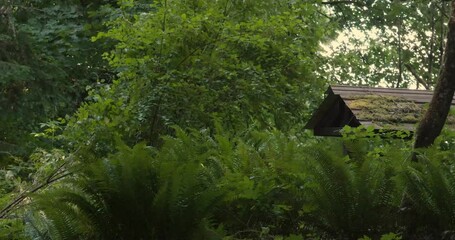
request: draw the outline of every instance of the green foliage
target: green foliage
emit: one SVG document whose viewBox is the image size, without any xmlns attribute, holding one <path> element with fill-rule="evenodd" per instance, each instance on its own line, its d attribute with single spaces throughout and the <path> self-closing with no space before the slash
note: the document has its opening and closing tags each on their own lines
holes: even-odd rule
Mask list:
<svg viewBox="0 0 455 240">
<path fill-rule="evenodd" d="M 422 157 L 418 163 L 414 163 L 405 170 L 401 176 L 406 185 L 406 193 L 409 197 L 415 212 L 413 216 L 416 220 L 419 226 L 436 235 L 440 234 L 445 231 L 455 229 L 455 207 L 454 203 L 455 195 L 455 178 L 453 172 L 453 164 L 450 162 L 444 162 L 439 159 Z"/>
<path fill-rule="evenodd" d="M 122 185 L 114 185 L 102 195 L 105 186 L 98 185 L 110 181 L 106 170 L 99 173 L 93 169 L 104 169 L 99 159 L 118 159 L 107 165 L 111 168 L 124 168 L 117 152 L 119 138 L 131 146 L 144 139 L 155 146 L 164 144 L 158 153 L 151 154 L 151 159 L 171 159 L 169 164 L 153 166 L 158 183 L 149 193 L 154 196 L 144 200 L 163 212 L 157 214 L 156 220 L 137 225 L 137 234 L 144 236 L 166 237 L 180 239 L 192 234 L 197 237 L 204 225 L 210 225 L 206 212 L 218 194 L 209 190 L 231 185 L 224 177 L 227 170 L 217 172 L 215 163 L 200 156 L 201 151 L 218 147 L 204 145 L 201 141 L 207 137 L 190 135 L 199 142 L 185 142 L 181 149 L 176 148 L 177 140 L 160 140 L 160 133 L 179 134 L 178 141 L 186 138 L 171 127 L 175 124 L 185 127 L 213 128 L 213 119 L 222 119 L 224 127 L 238 133 L 252 126 L 262 128 L 275 127 L 285 130 L 299 128 L 320 96 L 319 91 L 325 85 L 313 73 L 316 68 L 318 43 L 322 37 L 324 24 L 316 6 L 309 4 L 284 3 L 280 1 L 230 1 L 156 2 L 151 5 L 124 0 L 110 6 L 108 1 L 79 2 L 66 4 L 39 1 L 25 2 L 14 2 L 7 15 L 16 21 L 3 25 L 8 32 L 1 41 L 18 47 L 4 53 L 8 67 L 3 92 L 9 92 L 20 79 L 19 86 L 5 105 L 5 137 L 0 144 L 13 148 L 33 131 L 35 136 L 52 147 L 65 143 L 72 149 L 77 149 L 77 159 L 90 167 L 75 168 L 76 174 L 57 185 L 44 194 L 33 198 L 38 210 L 23 215 L 27 222 L 27 232 L 34 238 L 62 238 L 111 236 L 130 236 L 131 232 L 124 231 L 120 207 L 132 200 Z M 279 179 L 267 180 L 266 175 L 274 172 L 273 168 L 262 171 L 259 157 L 255 167 L 246 162 L 244 168 L 258 175 L 258 188 L 239 176 L 238 193 L 250 187 L 253 195 L 241 197 L 252 206 L 258 202 L 263 202 L 249 228 L 267 235 L 280 231 L 287 236 L 298 223 L 288 224 L 287 214 L 297 215 L 298 203 L 275 203 L 268 198 L 285 191 L 287 196 L 297 190 Z M 5 193 L 19 187 L 23 179 L 29 181 L 44 178 L 64 160 L 60 152 L 38 150 L 25 165 L 27 170 L 13 172 L 15 181 L 6 182 Z M 229 140 L 223 140 L 216 158 L 229 160 L 224 167 L 234 172 L 237 154 Z M 98 82 L 88 87 L 88 96 L 74 117 L 65 117 L 41 125 L 44 129 L 43 133 L 38 132 L 38 123 L 63 115 L 79 105 L 86 85 L 94 81 Z M 111 82 L 109 71 L 99 57 L 114 43 L 115 49 L 104 56 L 118 73 L 119 80 Z M 86 41 L 94 32 L 108 29 L 94 42 Z M 229 219 L 225 228 L 240 230 L 243 226 Z M 234 154 L 229 158 L 220 154 L 230 146 Z M 113 230 L 106 227 L 100 218 L 111 219 Z M 107 203 L 114 205 L 103 212 L 93 212 Z M 15 101 L 22 105 L 11 111 L 7 108 Z M 202 147 L 192 155 L 188 154 L 187 149 L 195 149 L 193 145 Z M 215 220 L 225 217 L 219 211 L 213 213 Z M 268 206 L 273 207 L 275 216 L 267 216 Z M 238 144 L 252 151 L 249 145 L 239 140 Z M 112 19 L 104 27 L 99 24 L 104 19 Z M 182 231 L 176 232 L 170 226 L 181 226 Z M 189 216 L 201 216 L 199 223 Z M 189 157 L 194 157 L 194 164 L 187 163 Z M 200 167 L 207 163 L 213 170 Z M 8 129 L 18 129 L 17 135 Z M 213 183 L 207 182 L 209 177 L 215 179 Z M 25 172 L 27 178 L 17 177 Z M 231 172 L 229 179 L 237 179 Z M 191 207 L 177 209 L 179 205 Z M 242 211 L 242 218 L 249 213 Z M 35 170 L 35 176 L 27 175 Z M 19 64 L 14 70 L 12 64 Z M 5 147 L 5 152 L 13 152 Z"/>
<path fill-rule="evenodd" d="M 195 239 L 213 239 L 206 236 L 208 234 L 216 234 L 207 229 L 207 213 L 220 197 L 216 187 L 207 174 L 207 170 L 196 159 L 191 163 L 182 165 L 177 158 L 168 159 L 168 154 L 154 154 L 152 150 L 140 144 L 131 149 L 123 145 L 118 153 L 87 167 L 78 175 L 61 183 L 54 188 L 34 197 L 34 207 L 31 216 L 33 220 L 28 225 L 29 231 L 33 233 L 32 237 L 56 239 L 186 239 L 193 235 Z"/>
<path fill-rule="evenodd" d="M 311 172 L 310 190 L 313 198 L 312 205 L 305 207 L 310 210 L 315 209 L 312 214 L 317 224 L 334 236 L 345 236 L 351 238 L 359 237 L 363 235 L 377 235 L 395 229 L 395 221 L 400 201 L 400 190 L 395 183 L 396 169 L 393 161 L 385 157 L 380 157 L 372 155 L 359 157 L 353 154 L 340 158 L 341 152 L 336 152 L 325 149 L 314 151 L 314 158 L 310 158 L 315 162 Z"/>
<path fill-rule="evenodd" d="M 46 1 L 36 0 L 32 1 L 0 1 L 2 11 L 0 17 L 0 69 L 2 73 L 0 77 L 0 120 L 2 124 L 0 128 L 0 151 L 16 155 L 26 156 L 38 145 L 45 145 L 30 136 L 30 132 L 39 131 L 39 123 L 70 113 L 78 106 L 85 96 L 85 86 L 99 79 L 111 79 L 109 72 L 105 67 L 105 62 L 101 59 L 102 44 L 90 42 L 90 37 L 95 33 L 85 28 L 96 25 L 86 14 L 94 9 L 75 2 Z"/>
<path fill-rule="evenodd" d="M 96 88 L 90 90 L 90 102 L 84 103 L 68 122 L 61 137 L 63 141 L 68 143 L 68 145 L 74 148 L 79 147 L 83 148 L 82 154 L 87 154 L 84 158 L 85 161 L 93 160 L 91 155 L 98 157 L 103 157 L 110 153 L 115 152 L 116 148 L 115 140 L 121 138 L 131 141 L 127 142 L 133 144 L 138 141 L 137 136 L 139 134 L 136 130 L 138 124 L 135 120 L 131 108 L 128 104 L 128 95 L 123 90 L 126 85 L 117 81 L 111 85 L 106 84 L 102 84 Z"/>
<path fill-rule="evenodd" d="M 30 236 L 37 238 L 41 235 L 56 239 L 70 239 L 80 235 L 86 238 L 111 239 L 147 238 L 152 239 L 219 239 L 224 236 L 228 239 L 286 239 L 319 238 L 328 239 L 342 237 L 355 239 L 364 236 L 387 239 L 396 239 L 400 236 L 386 233 L 403 231 L 407 223 L 402 221 L 401 201 L 404 188 L 413 192 L 412 198 L 430 201 L 428 194 L 417 191 L 408 186 L 405 173 L 415 168 L 405 161 L 408 150 L 405 145 L 389 144 L 374 147 L 375 136 L 364 142 L 361 137 L 345 139 L 345 146 L 352 150 L 342 158 L 340 141 L 302 141 L 294 135 L 289 135 L 278 132 L 250 131 L 238 136 L 227 133 L 217 124 L 216 132 L 190 130 L 186 132 L 176 126 L 175 137 L 164 137 L 162 146 L 158 149 L 139 144 L 131 149 L 117 142 L 118 152 L 80 167 L 80 172 L 41 194 L 32 197 L 33 207 L 28 216 L 27 231 Z M 442 214 L 451 215 L 442 211 L 434 212 L 430 209 L 422 212 L 422 216 L 433 216 L 436 220 Z M 448 225 L 436 231 L 450 230 L 452 226 Z M 443 202 L 447 202 L 451 195 L 446 195 Z"/>
<path fill-rule="evenodd" d="M 389 234 L 382 235 L 380 238 L 380 240 L 401 240 L 402 238 L 399 234 L 391 233 L 387 233 Z M 358 239 L 361 240 L 371 240 L 371 238 L 366 236 L 363 237 Z"/>
<path fill-rule="evenodd" d="M 322 68 L 322 74 L 333 82 L 354 85 L 363 85 L 395 87 L 419 87 L 431 88 L 436 81 L 442 61 L 443 48 L 447 30 L 446 23 L 450 10 L 450 5 L 447 1 L 431 0 L 417 0 L 415 1 L 361 1 L 350 4 L 336 3 L 328 7 L 328 13 L 332 21 L 337 22 L 340 28 L 338 32 L 340 37 L 335 41 L 327 45 L 327 61 Z"/>
<path fill-rule="evenodd" d="M 161 0 L 150 3 L 128 0 L 114 2 L 106 0 L 70 2 L 2 1 L 7 8 L 0 8 L 0 93 L 1 122 L 0 131 L 0 206 L 5 206 L 15 198 L 15 192 L 44 181 L 42 192 L 28 195 L 21 205 L 0 222 L 0 238 L 65 239 L 296 239 L 399 239 L 415 228 L 423 236 L 449 237 L 455 226 L 453 163 L 454 136 L 449 130 L 439 139 L 436 147 L 421 152 L 422 158 L 419 163 L 410 163 L 409 132 L 377 132 L 370 128 L 344 128 L 342 139 L 318 139 L 301 132 L 302 125 L 320 97 L 328 75 L 332 81 L 375 85 L 385 80 L 388 85 L 407 86 L 411 83 L 410 73 L 397 73 L 397 66 L 427 64 L 419 70 L 428 82 L 435 77 L 440 51 L 436 48 L 444 29 L 435 27 L 445 19 L 433 9 L 423 12 L 425 1 L 368 1 L 325 8 L 317 1 Z M 379 37 L 365 39 L 370 48 L 364 49 L 362 40 L 350 39 L 357 49 L 352 51 L 342 47 L 322 66 L 324 58 L 319 54 L 320 43 L 333 37 L 333 19 L 343 26 L 375 31 Z M 70 176 L 56 182 L 46 181 L 55 170 L 70 171 Z M 27 159 L 14 156 L 32 150 L 36 149 Z M 36 144 L 28 144 L 33 131 L 34 142 L 49 148 L 36 148 Z M 52 148 L 61 146 L 73 150 L 72 154 Z M 404 192 L 410 201 L 409 206 L 401 202 Z M 74 116 L 64 116 L 80 104 Z M 431 6 L 446 6 L 431 0 Z M 417 43 L 411 44 L 409 37 L 414 35 Z M 112 71 L 116 72 L 118 79 L 112 80 Z"/>
<path fill-rule="evenodd" d="M 215 216 L 218 221 L 223 224 L 224 228 L 236 238 L 265 238 L 275 235 L 287 235 L 295 233 L 310 234 L 308 229 L 300 212 L 301 207 L 307 200 L 304 189 L 307 174 L 304 170 L 307 163 L 301 158 L 305 159 L 305 145 L 299 144 L 296 138 L 286 136 L 278 132 L 271 133 L 253 132 L 246 142 L 237 140 L 234 144 L 233 162 L 227 162 L 229 167 L 221 183 L 226 192 L 225 202 Z M 223 142 L 228 141 L 224 138 Z"/>
<path fill-rule="evenodd" d="M 76 174 L 44 192 L 32 198 L 33 207 L 27 216 L 27 234 L 35 238 L 70 239 L 80 235 L 86 238 L 113 239 L 143 238 L 162 239 L 218 239 L 222 237 L 233 239 L 304 238 L 319 238 L 328 239 L 342 237 L 354 239 L 364 236 L 387 239 L 398 239 L 400 235 L 386 234 L 390 232 L 401 233 L 410 226 L 401 202 L 404 192 L 410 197 L 412 217 L 418 220 L 417 229 L 425 236 L 438 236 L 453 229 L 451 182 L 453 182 L 449 154 L 431 150 L 421 153 L 442 160 L 437 162 L 410 163 L 408 145 L 401 140 L 385 140 L 379 135 L 368 133 L 367 129 L 353 131 L 341 140 L 310 141 L 276 131 L 248 131 L 240 135 L 234 135 L 222 129 L 218 123 L 216 129 L 212 132 L 174 128 L 175 137 L 163 137 L 161 148 L 150 148 L 140 144 L 131 149 L 114 140 L 118 152 L 100 160 L 94 159 L 90 162 L 75 166 Z M 47 167 L 52 165 L 55 158 L 49 158 Z M 45 176 L 46 165 L 41 168 Z M 344 145 L 346 156 L 341 152 Z"/>
<path fill-rule="evenodd" d="M 248 142 L 227 134 L 217 133 L 212 136 L 207 132 L 191 131 L 187 133 L 176 127 L 176 137 L 166 137 L 162 146 L 159 150 L 148 148 L 140 144 L 131 149 L 121 145 L 119 152 L 106 158 L 83 167 L 81 173 L 60 183 L 55 187 L 33 198 L 34 205 L 28 225 L 28 230 L 34 238 L 46 234 L 53 239 L 70 239 L 75 236 L 84 236 L 88 238 L 117 239 L 129 239 L 133 236 L 162 239 L 188 239 L 190 235 L 197 239 L 216 239 L 213 237 L 228 234 L 235 238 L 254 237 L 266 237 L 276 235 L 288 236 L 295 232 L 310 233 L 306 228 L 299 210 L 305 200 L 303 189 L 305 174 L 294 169 L 304 169 L 305 163 L 300 160 L 304 153 L 304 145 L 298 144 L 297 138 L 289 138 L 279 132 L 271 133 L 252 132 L 245 136 Z"/>
<path fill-rule="evenodd" d="M 317 5 L 294 3 L 285 4 L 281 1 L 200 1 L 188 2 L 170 1 L 158 1 L 152 5 L 152 9 L 131 14 L 134 2 L 127 1 L 120 3 L 124 16 L 107 23 L 109 31 L 99 34 L 96 40 L 103 39 L 116 42 L 115 50 L 105 54 L 105 58 L 119 73 L 119 80 L 112 91 L 107 93 L 100 99 L 79 110 L 111 119 L 118 118 L 122 122 L 126 122 L 135 140 L 122 135 L 126 141 L 136 141 L 142 139 L 155 144 L 159 141 L 159 134 L 172 132 L 169 127 L 175 125 L 199 129 L 213 126 L 213 117 L 222 119 L 224 126 L 235 131 L 240 131 L 254 124 L 262 128 L 275 127 L 286 131 L 294 127 L 302 126 L 302 120 L 308 117 L 309 111 L 319 97 L 324 82 L 313 74 L 317 66 L 317 57 L 318 42 L 322 39 L 324 22 L 317 11 Z M 125 97 L 124 104 L 119 115 L 114 112 L 103 112 L 104 106 L 117 97 Z M 79 114 L 75 124 L 87 122 L 84 114 Z M 116 131 L 123 132 L 122 126 L 118 125 Z M 130 114 L 122 114 L 125 109 Z"/>
<path fill-rule="evenodd" d="M 21 240 L 28 239 L 25 234 L 23 230 L 23 221 L 20 219 L 4 219 L 0 221 L 0 239 L 17 240 Z"/>
</svg>

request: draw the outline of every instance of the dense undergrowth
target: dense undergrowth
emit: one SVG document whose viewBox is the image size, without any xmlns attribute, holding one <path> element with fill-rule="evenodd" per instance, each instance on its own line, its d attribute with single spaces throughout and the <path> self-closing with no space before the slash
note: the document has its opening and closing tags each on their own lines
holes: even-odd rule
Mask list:
<svg viewBox="0 0 455 240">
<path fill-rule="evenodd" d="M 384 140 L 377 136 L 370 138 L 347 136 L 342 139 L 310 139 L 306 136 L 270 131 L 249 130 L 238 137 L 224 132 L 219 127 L 217 132 L 175 129 L 175 137 L 164 137 L 161 148 L 153 148 L 141 143 L 130 148 L 118 140 L 116 152 L 104 158 L 93 160 L 77 159 L 81 164 L 75 164 L 69 169 L 73 174 L 42 192 L 31 196 L 32 204 L 24 208 L 24 235 L 36 239 L 360 239 L 398 239 L 439 238 L 450 235 L 455 226 L 455 180 L 450 159 L 454 151 L 439 149 L 422 153 L 419 163 L 411 162 L 409 148 L 404 140 Z"/>
<path fill-rule="evenodd" d="M 343 138 L 318 138 L 303 130 L 303 126 L 319 102 L 327 84 L 320 66 L 329 60 L 320 55 L 320 44 L 333 39 L 337 23 L 328 18 L 329 11 L 320 1 L 234 0 L 159 1 L 123 0 L 76 1 L 67 7 L 68 2 L 37 1 L 6 1 L 9 7 L 1 9 L 0 20 L 9 36 L 1 35 L 0 44 L 12 44 L 17 47 L 0 55 L 1 64 L 17 64 L 1 79 L 0 89 L 4 96 L 0 145 L 0 239 L 226 239 L 430 239 L 453 238 L 455 230 L 455 178 L 453 161 L 455 150 L 454 135 L 447 131 L 433 147 L 419 153 L 418 162 L 411 161 L 411 148 L 404 132 L 391 137 L 377 135 L 370 129 L 345 129 Z M 16 31 L 34 40 L 26 44 L 16 36 Z M 36 46 L 27 51 L 19 46 Z M 55 65 L 55 73 L 46 70 Z M 55 119 L 41 124 L 41 130 L 36 123 Z"/>
</svg>

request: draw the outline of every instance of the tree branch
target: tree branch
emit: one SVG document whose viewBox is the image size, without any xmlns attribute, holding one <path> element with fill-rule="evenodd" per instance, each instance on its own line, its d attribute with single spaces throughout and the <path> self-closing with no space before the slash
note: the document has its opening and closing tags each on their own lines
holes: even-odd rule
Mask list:
<svg viewBox="0 0 455 240">
<path fill-rule="evenodd" d="M 81 147 L 77 148 L 73 154 L 69 157 L 48 175 L 44 180 L 44 181 L 36 185 L 30 187 L 26 190 L 21 193 L 11 202 L 0 211 L 0 219 L 5 219 L 8 214 L 12 211 L 26 199 L 30 195 L 28 194 L 34 193 L 46 187 L 51 185 L 51 184 L 60 180 L 74 173 L 73 172 L 69 172 L 64 169 L 66 166 L 74 160 L 74 156 L 80 151 Z M 92 137 L 89 139 L 93 139 L 93 135 Z"/>
<path fill-rule="evenodd" d="M 412 67 L 410 64 L 406 64 L 404 65 L 409 72 L 411 72 L 411 73 L 414 77 L 418 83 L 422 84 L 427 90 L 431 88 L 430 87 L 428 83 L 422 78 L 418 75 L 416 71 Z"/>
<path fill-rule="evenodd" d="M 441 6 L 435 5 L 435 9 L 436 7 L 437 9 L 441 14 L 447 18 L 450 18 L 450 16 L 443 10 Z"/>
<path fill-rule="evenodd" d="M 8 214 L 16 208 L 21 202 L 27 198 L 29 194 L 34 193 L 43 188 L 48 186 L 53 183 L 70 175 L 74 173 L 71 172 L 67 172 L 49 179 L 48 179 L 44 182 L 28 190 L 23 192 L 10 203 L 0 211 L 0 219 L 5 219 L 7 215 Z"/>
</svg>

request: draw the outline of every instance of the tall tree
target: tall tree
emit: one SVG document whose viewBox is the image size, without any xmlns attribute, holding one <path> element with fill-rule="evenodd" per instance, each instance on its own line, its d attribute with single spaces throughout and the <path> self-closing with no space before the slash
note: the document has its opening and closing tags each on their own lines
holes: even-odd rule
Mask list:
<svg viewBox="0 0 455 240">
<path fill-rule="evenodd" d="M 102 26 L 99 20 L 103 18 L 103 14 L 96 11 L 109 1 L 93 1 L 88 6 L 76 1 L 45 1 L 39 0 L 27 1 L 23 0 L 15 1 L 0 0 L 0 72 L 0 112 L 0 159 L 3 155 L 16 154 L 26 155 L 28 151 L 24 151 L 25 148 L 33 149 L 31 132 L 39 130 L 40 123 L 72 113 L 84 99 L 86 86 L 101 79 L 110 79 L 110 72 L 101 56 L 103 49 L 101 42 L 93 43 L 89 38 Z M 104 15 L 109 14 L 108 8 L 104 8 Z"/>
<path fill-rule="evenodd" d="M 455 89 L 455 0 L 452 0 L 452 9 L 450 18 L 448 24 L 448 30 L 447 39 L 443 61 L 443 63 L 437 84 L 431 101 L 429 107 L 419 125 L 417 129 L 414 147 L 419 148 L 427 147 L 434 143 L 435 140 L 439 135 L 445 123 L 449 112 Z"/>
<path fill-rule="evenodd" d="M 334 22 L 338 23 L 340 35 L 337 40 L 327 46 L 327 60 L 322 69 L 325 76 L 333 82 L 341 84 L 398 87 L 417 87 L 432 88 L 438 75 L 445 36 L 448 4 L 439 0 L 418 0 L 414 1 L 336 1 L 324 4 L 331 10 L 328 16 Z"/>
</svg>

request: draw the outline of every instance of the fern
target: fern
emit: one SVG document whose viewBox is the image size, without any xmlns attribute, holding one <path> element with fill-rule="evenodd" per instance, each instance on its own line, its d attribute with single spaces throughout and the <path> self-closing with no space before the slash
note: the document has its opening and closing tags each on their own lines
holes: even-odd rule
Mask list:
<svg viewBox="0 0 455 240">
<path fill-rule="evenodd" d="M 224 228 L 236 238 L 254 239 L 264 238 L 274 235 L 289 235 L 293 233 L 305 231 L 302 217 L 299 211 L 306 198 L 303 189 L 306 174 L 303 168 L 307 163 L 301 159 L 306 149 L 298 141 L 295 137 L 285 135 L 277 131 L 263 132 L 250 131 L 240 139 L 231 140 L 232 148 L 229 161 L 225 161 L 227 166 L 221 184 L 226 193 L 223 203 L 224 207 L 219 210 L 216 215 L 217 220 L 223 223 Z"/>
<path fill-rule="evenodd" d="M 406 194 L 410 199 L 415 213 L 416 223 L 420 228 L 424 227 L 429 231 L 439 235 L 446 230 L 455 230 L 455 182 L 454 165 L 450 163 L 445 163 L 436 159 L 422 157 L 418 163 L 414 163 L 404 170 L 401 175 L 401 179 L 406 188 Z"/>
<path fill-rule="evenodd" d="M 365 235 L 374 237 L 395 230 L 401 190 L 395 183 L 396 171 L 402 167 L 391 163 L 403 156 L 398 155 L 369 152 L 355 154 L 350 157 L 340 157 L 341 151 L 326 143 L 302 143 L 296 137 L 275 131 L 247 132 L 241 138 L 224 133 L 219 129 L 215 132 L 175 129 L 175 137 L 164 137 L 161 149 L 151 149 L 140 143 L 132 148 L 119 144 L 117 153 L 88 165 L 80 166 L 81 171 L 49 190 L 32 198 L 34 210 L 30 215 L 28 231 L 33 238 L 42 239 L 219 239 L 226 234 L 235 239 L 242 238 L 250 239 L 271 238 L 276 235 L 287 236 L 294 234 L 315 238 L 315 229 L 324 236 L 328 235 L 353 238 Z M 322 145 L 329 145 L 318 149 Z"/>
<path fill-rule="evenodd" d="M 334 151 L 332 146 L 332 151 L 328 148 L 317 149 L 309 156 L 313 163 L 309 185 L 312 199 L 309 204 L 317 209 L 311 213 L 316 224 L 325 231 L 335 236 L 343 236 L 351 238 L 367 235 L 374 235 L 393 230 L 395 215 L 398 211 L 398 202 L 397 198 L 399 191 L 394 180 L 395 172 L 394 168 L 380 159 L 364 156 L 359 159 L 346 157 L 342 158 L 340 151 Z"/>
<path fill-rule="evenodd" d="M 34 197 L 35 213 L 30 224 L 45 226 L 35 230 L 35 236 L 44 235 L 43 239 L 190 239 L 192 235 L 197 239 L 204 239 L 207 235 L 216 236 L 214 232 L 209 230 L 208 222 L 209 212 L 216 204 L 221 195 L 213 181 L 208 181 L 211 177 L 206 173 L 207 169 L 196 159 L 190 158 L 197 155 L 198 151 L 194 151 L 194 155 L 187 155 L 184 149 L 190 147 L 185 144 L 173 146 L 174 151 L 165 148 L 159 155 L 155 153 L 142 144 L 140 144 L 131 149 L 121 145 L 118 153 L 98 162 L 85 167 L 79 175 L 62 183 L 58 186 Z M 188 164 L 181 164 L 185 157 Z M 182 136 L 179 140 L 185 140 Z"/>
</svg>

